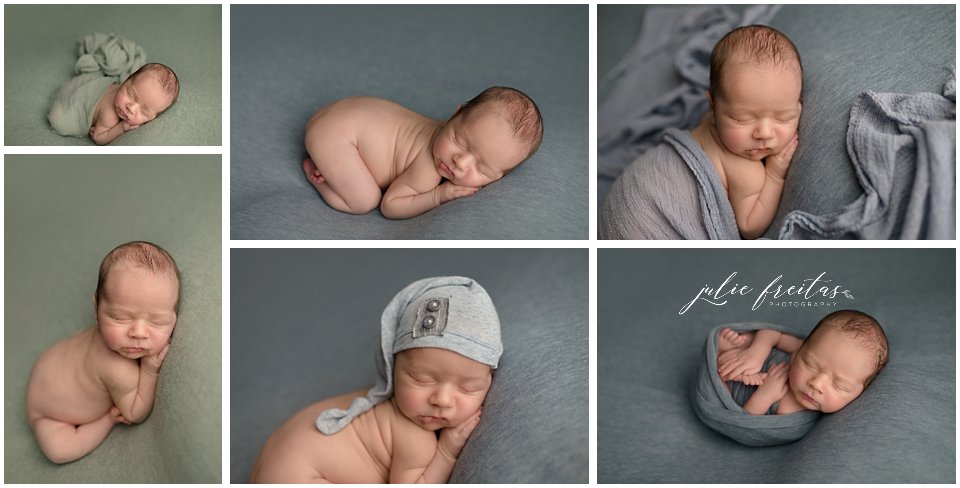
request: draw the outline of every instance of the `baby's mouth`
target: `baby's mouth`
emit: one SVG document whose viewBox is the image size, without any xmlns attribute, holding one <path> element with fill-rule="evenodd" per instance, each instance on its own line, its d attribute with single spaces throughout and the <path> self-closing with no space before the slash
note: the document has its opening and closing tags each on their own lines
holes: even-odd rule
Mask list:
<svg viewBox="0 0 960 488">
<path fill-rule="evenodd" d="M 444 162 L 440 161 L 439 163 L 439 167 L 443 176 L 449 179 L 452 179 L 454 175 L 450 169 Z"/>
<path fill-rule="evenodd" d="M 818 408 L 820 408 L 820 404 L 810 396 L 800 391 L 800 395 L 809 403 L 816 406 Z"/>
<path fill-rule="evenodd" d="M 423 423 L 428 424 L 443 424 L 447 423 L 447 419 L 443 417 L 435 416 L 423 416 L 423 415 L 419 417 Z"/>
</svg>

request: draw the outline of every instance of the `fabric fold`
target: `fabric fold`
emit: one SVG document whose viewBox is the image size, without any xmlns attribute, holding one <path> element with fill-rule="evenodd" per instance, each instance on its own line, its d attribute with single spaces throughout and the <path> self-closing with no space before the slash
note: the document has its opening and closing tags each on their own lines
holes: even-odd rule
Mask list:
<svg viewBox="0 0 960 488">
<path fill-rule="evenodd" d="M 956 103 L 955 70 L 950 66 L 950 75 L 941 94 L 928 93 L 906 94 L 863 92 L 857 98 L 851 109 L 847 134 L 847 147 L 851 162 L 864 194 L 835 214 L 820 216 L 797 210 L 787 214 L 779 234 L 780 239 L 956 239 Z"/>
<path fill-rule="evenodd" d="M 726 191 L 709 158 L 689 132 L 668 128 L 663 134 L 662 143 L 636 159 L 613 185 L 600 212 L 598 234 L 601 239 L 741 239 Z"/>
</svg>

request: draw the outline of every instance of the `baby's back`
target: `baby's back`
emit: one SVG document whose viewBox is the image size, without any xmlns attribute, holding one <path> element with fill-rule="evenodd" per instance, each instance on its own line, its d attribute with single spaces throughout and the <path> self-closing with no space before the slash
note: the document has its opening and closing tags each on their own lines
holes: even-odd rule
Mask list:
<svg viewBox="0 0 960 488">
<path fill-rule="evenodd" d="M 272 434 L 264 446 L 253 470 L 251 481 L 257 483 L 281 483 L 329 481 L 339 483 L 388 483 L 392 454 L 392 427 L 397 415 L 390 402 L 384 402 L 356 418 L 342 430 L 332 435 L 321 434 L 314 424 L 321 411 L 333 408 L 347 409 L 354 398 L 366 395 L 365 389 L 315 403 L 297 413 Z"/>
<path fill-rule="evenodd" d="M 305 138 L 308 151 L 313 147 L 330 148 L 347 143 L 355 147 L 360 157 L 381 189 L 385 189 L 398 176 L 419 156 L 426 155 L 432 157 L 430 148 L 433 132 L 439 125 L 438 121 L 425 117 L 389 100 L 372 97 L 352 97 L 337 101 L 325 107 L 312 116 L 307 125 Z M 325 164 L 324 160 L 316 163 Z"/>
<path fill-rule="evenodd" d="M 98 378 L 95 361 L 91 361 L 92 347 L 92 334 L 97 333 L 93 328 L 89 328 L 54 345 L 45 351 L 34 364 L 27 387 L 27 411 L 31 425 L 37 418 L 44 417 L 79 425 L 90 422 L 104 415 L 112 407 L 112 401 L 106 388 Z"/>
</svg>

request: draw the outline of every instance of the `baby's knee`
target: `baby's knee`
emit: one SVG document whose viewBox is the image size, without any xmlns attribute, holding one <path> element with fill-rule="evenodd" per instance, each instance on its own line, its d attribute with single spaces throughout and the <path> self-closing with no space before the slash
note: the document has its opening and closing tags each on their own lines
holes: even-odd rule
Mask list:
<svg viewBox="0 0 960 488">
<path fill-rule="evenodd" d="M 348 212 L 359 215 L 368 213 L 379 207 L 381 199 L 381 195 L 379 193 L 375 195 L 371 192 L 370 194 L 360 195 L 350 201 L 347 202 L 349 207 Z"/>
</svg>

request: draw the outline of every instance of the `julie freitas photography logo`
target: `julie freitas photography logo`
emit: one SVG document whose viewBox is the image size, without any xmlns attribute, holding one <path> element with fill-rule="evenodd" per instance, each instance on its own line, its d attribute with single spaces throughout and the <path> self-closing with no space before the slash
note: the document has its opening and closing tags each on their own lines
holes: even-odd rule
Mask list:
<svg viewBox="0 0 960 488">
<path fill-rule="evenodd" d="M 737 280 L 737 272 L 732 272 L 720 285 L 705 284 L 695 296 L 680 309 L 679 314 L 684 314 L 696 304 L 705 304 L 715 306 L 722 306 L 733 300 L 742 298 L 753 299 L 752 310 L 757 311 L 761 306 L 782 307 L 837 307 L 841 301 L 854 300 L 852 292 L 843 285 L 834 283 L 823 271 L 815 278 L 808 278 L 789 283 L 782 275 L 777 276 L 762 288 L 743 283 Z"/>
</svg>

